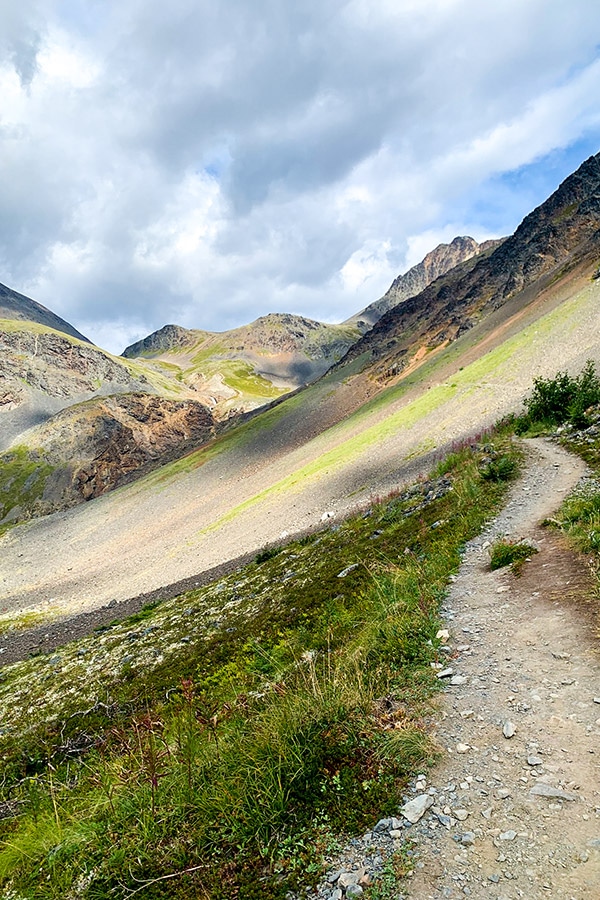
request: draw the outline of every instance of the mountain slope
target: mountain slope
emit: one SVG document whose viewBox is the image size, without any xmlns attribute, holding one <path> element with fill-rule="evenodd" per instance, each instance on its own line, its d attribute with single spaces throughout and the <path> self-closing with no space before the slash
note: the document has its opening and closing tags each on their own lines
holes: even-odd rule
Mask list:
<svg viewBox="0 0 600 900">
<path fill-rule="evenodd" d="M 553 193 L 551 197 L 525 218 L 514 234 L 491 252 L 449 272 L 420 293 L 387 312 L 365 336 L 353 346 L 340 365 L 345 366 L 366 352 L 371 374 L 379 378 L 393 377 L 422 359 L 431 351 L 450 342 L 515 297 L 522 307 L 531 302 L 538 293 L 580 266 L 591 270 L 600 255 L 600 154 L 590 158 Z"/>
<path fill-rule="evenodd" d="M 499 245 L 501 241 L 486 241 L 479 244 L 470 236 L 460 236 L 454 238 L 450 244 L 441 243 L 426 255 L 422 261 L 395 279 L 386 293 L 379 299 L 348 319 L 347 323 L 356 325 L 365 334 L 385 313 L 407 299 L 420 293 L 432 282 L 459 264 Z"/>
<path fill-rule="evenodd" d="M 600 359 L 600 281 L 592 279 L 600 258 L 599 159 L 594 156 L 487 258 L 474 258 L 382 318 L 357 355 L 351 355 L 314 384 L 248 422 L 219 436 L 213 444 L 90 503 L 8 532 L 0 539 L 0 600 L 9 608 L 33 606 L 52 595 L 59 610 L 89 607 L 156 589 L 278 540 L 282 534 L 317 527 L 323 518 L 339 516 L 398 485 L 430 464 L 442 447 L 466 438 L 517 407 L 535 377 L 553 375 L 557 369 L 578 370 L 587 358 Z M 432 347 L 444 331 L 454 339 L 390 379 L 380 369 Z"/>
<path fill-rule="evenodd" d="M 362 406 L 348 371 L 334 370 L 308 389 L 218 439 L 216 443 L 93 502 L 7 532 L 0 540 L 0 601 L 7 609 L 36 606 L 52 595 L 54 612 L 83 609 L 130 597 L 192 576 L 242 554 L 252 553 L 288 534 L 319 526 L 323 518 L 337 517 L 397 487 L 432 464 L 443 447 L 464 440 L 517 407 L 535 377 L 553 375 L 558 367 L 577 371 L 588 356 L 599 360 L 600 283 L 588 281 L 578 289 L 571 290 L 554 309 L 550 298 L 526 319 L 516 317 L 490 350 L 485 338 L 474 350 L 463 335 L 454 346 L 462 352 L 448 359 L 441 355 L 403 382 L 382 391 Z"/>
<path fill-rule="evenodd" d="M 88 339 L 62 318 L 35 301 L 11 289 L 0 283 L 0 319 L 10 319 L 34 322 L 76 338 L 87 343 L 91 343 Z"/>
<path fill-rule="evenodd" d="M 29 428 L 42 422 L 65 407 L 97 395 L 153 389 L 151 383 L 143 371 L 91 345 L 65 333 L 58 332 L 44 325 L 17 319 L 0 320 L 0 450 L 5 449 L 12 441 Z"/>
<path fill-rule="evenodd" d="M 133 534 L 140 527 L 162 546 L 160 567 L 146 558 L 142 577 L 156 588 L 155 578 L 178 578 L 179 569 L 191 575 L 194 567 L 222 560 L 228 546 L 242 552 L 276 537 L 279 529 L 288 531 L 291 507 L 294 528 L 312 524 L 323 503 L 343 508 L 376 485 L 394 485 L 407 464 L 400 461 L 409 456 L 418 460 L 429 450 L 512 409 L 535 375 L 552 374 L 555 368 L 581 365 L 587 356 L 597 358 L 598 313 L 596 308 L 600 283 L 591 281 L 600 257 L 600 158 L 594 156 L 521 224 L 514 235 L 494 250 L 463 262 L 415 297 L 388 312 L 343 360 L 317 382 L 274 408 L 264 411 L 249 424 L 220 433 L 211 446 L 140 482 L 128 527 Z M 152 359 L 120 360 L 135 369 L 179 387 L 173 399 L 187 399 L 191 387 L 164 374 L 166 363 Z M 184 343 L 168 351 L 181 360 L 178 372 L 184 371 L 191 353 L 186 331 L 174 329 L 156 337 L 154 352 L 162 352 L 159 341 Z M 160 535 L 155 534 L 155 477 L 164 482 L 160 495 L 163 506 Z M 289 331 L 277 337 L 277 318 L 266 326 L 276 346 L 288 349 Z M 279 508 L 277 497 L 302 497 Z M 105 537 L 110 542 L 121 526 L 116 521 Z M 257 528 L 253 516 L 257 509 L 262 525 Z M 162 522 L 169 522 L 169 535 L 163 534 Z M 193 547 L 203 547 L 196 563 Z M 213 543 L 212 532 L 225 538 Z M 239 347 L 248 352 L 239 334 Z M 243 522 L 244 533 L 235 530 Z"/>
</svg>

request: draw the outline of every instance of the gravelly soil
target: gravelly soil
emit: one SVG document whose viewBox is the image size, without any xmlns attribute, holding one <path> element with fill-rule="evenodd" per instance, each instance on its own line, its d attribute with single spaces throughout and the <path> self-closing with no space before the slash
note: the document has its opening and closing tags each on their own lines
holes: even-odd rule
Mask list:
<svg viewBox="0 0 600 900">
<path fill-rule="evenodd" d="M 551 514 L 582 473 L 583 464 L 554 445 L 535 442 L 537 460 L 513 494 L 511 501 L 485 534 L 470 544 L 445 608 L 453 651 L 452 668 L 468 680 L 463 686 L 448 686 L 437 731 L 438 742 L 448 751 L 444 761 L 429 774 L 429 786 L 437 788 L 436 807 L 467 810 L 467 818 L 445 828 L 432 815 L 419 831 L 420 861 L 409 896 L 423 900 L 463 896 L 476 898 L 581 900 L 600 897 L 600 703 L 600 657 L 593 583 L 585 561 L 566 549 L 560 538 L 537 524 Z M 501 535 L 527 539 L 540 548 L 519 579 L 509 570 L 489 571 L 488 542 Z M 538 784 L 560 788 L 577 799 L 543 798 L 530 792 Z M 509 739 L 502 734 L 505 722 L 513 723 L 517 732 Z M 473 843 L 462 843 L 464 833 L 473 834 Z"/>
<path fill-rule="evenodd" d="M 408 799 L 427 794 L 432 805 L 413 827 L 402 817 L 349 844 L 331 862 L 330 878 L 314 895 L 324 900 L 343 896 L 336 879 L 341 870 L 361 872 L 386 855 L 397 841 L 412 840 L 416 865 L 412 877 L 385 896 L 418 900 L 469 897 L 479 900 L 596 900 L 600 895 L 600 667 L 599 617 L 595 588 L 586 560 L 567 549 L 559 535 L 540 525 L 586 472 L 582 462 L 552 443 L 532 440 L 527 472 L 514 486 L 507 506 L 482 535 L 468 545 L 462 565 L 447 598 L 444 611 L 449 632 L 448 664 L 460 684 L 447 684 L 433 728 L 441 753 L 440 762 L 413 783 Z M 539 548 L 518 578 L 509 570 L 489 571 L 489 544 L 500 536 L 526 540 Z M 534 792 L 557 788 L 557 797 L 542 797 Z M 508 722 L 515 728 L 512 738 L 503 734 Z"/>
</svg>

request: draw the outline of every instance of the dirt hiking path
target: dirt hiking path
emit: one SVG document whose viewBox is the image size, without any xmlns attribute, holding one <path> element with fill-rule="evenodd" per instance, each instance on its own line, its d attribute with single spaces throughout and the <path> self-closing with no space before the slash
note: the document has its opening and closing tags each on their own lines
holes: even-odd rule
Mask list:
<svg viewBox="0 0 600 900">
<path fill-rule="evenodd" d="M 483 534 L 469 544 L 445 605 L 452 675 L 444 679 L 447 685 L 435 730 L 438 743 L 447 751 L 445 759 L 412 787 L 415 795 L 428 794 L 434 803 L 409 833 L 414 836 L 417 862 L 406 896 L 418 900 L 470 897 L 474 900 L 539 900 L 598 900 L 600 894 L 600 647 L 592 598 L 594 587 L 586 562 L 567 549 L 560 538 L 538 523 L 555 512 L 561 500 L 586 472 L 584 464 L 554 444 L 538 440 L 529 442 L 530 463 L 523 478 L 516 482 L 507 505 Z M 509 570 L 489 571 L 489 543 L 502 536 L 527 540 L 539 548 L 518 578 Z"/>
</svg>

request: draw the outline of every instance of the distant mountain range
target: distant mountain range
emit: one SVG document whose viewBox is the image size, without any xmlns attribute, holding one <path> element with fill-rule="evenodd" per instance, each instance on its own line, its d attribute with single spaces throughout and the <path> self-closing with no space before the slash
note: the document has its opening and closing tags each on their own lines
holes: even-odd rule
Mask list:
<svg viewBox="0 0 600 900">
<path fill-rule="evenodd" d="M 22 477 L 13 474 L 4 501 L 0 476 L 0 525 L 93 498 L 142 472 L 237 429 L 249 415 L 260 416 L 267 427 L 270 408 L 290 392 L 312 383 L 305 397 L 319 396 L 318 412 L 304 413 L 301 396 L 288 406 L 291 417 L 284 429 L 271 434 L 269 453 L 312 439 L 361 408 L 370 398 L 401 386 L 420 385 L 439 358 L 440 371 L 455 371 L 459 358 L 466 364 L 572 296 L 597 272 L 600 255 L 600 154 L 589 159 L 522 222 L 511 238 L 480 244 L 465 235 L 435 248 L 420 264 L 396 279 L 383 297 L 338 326 L 287 314 L 271 314 L 233 331 L 213 333 L 167 325 L 128 348 L 118 358 L 94 346 L 61 318 L 23 295 L 0 286 L 0 449 L 11 472 L 23 463 Z M 43 484 L 34 477 L 44 469 Z M 19 483 L 37 488 L 16 490 Z"/>
</svg>

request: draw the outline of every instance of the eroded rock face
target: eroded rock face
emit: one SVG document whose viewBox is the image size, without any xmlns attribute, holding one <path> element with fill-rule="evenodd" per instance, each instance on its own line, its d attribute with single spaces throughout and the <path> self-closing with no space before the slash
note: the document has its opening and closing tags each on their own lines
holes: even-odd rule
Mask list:
<svg viewBox="0 0 600 900">
<path fill-rule="evenodd" d="M 201 445 L 214 436 L 214 420 L 207 408 L 194 401 L 174 401 L 142 394 L 134 394 L 110 398 L 99 403 L 99 413 L 91 436 L 86 443 L 95 455 L 74 472 L 73 480 L 76 490 L 87 500 L 100 495 L 115 486 L 133 472 L 155 461 L 165 462 Z"/>
<path fill-rule="evenodd" d="M 16 382 L 24 383 L 31 389 L 42 391 L 51 397 L 61 397 L 68 398 L 97 391 L 99 384 L 107 382 L 114 386 L 131 387 L 133 383 L 148 384 L 143 374 L 134 380 L 126 367 L 91 345 L 84 345 L 52 332 L 39 333 L 29 330 L 24 326 L 23 330 L 13 331 L 0 331 L 0 375 L 3 385 L 11 385 L 7 392 L 13 391 L 12 385 Z"/>
<path fill-rule="evenodd" d="M 153 389 L 142 371 L 136 371 L 109 354 L 91 345 L 51 331 L 44 331 L 27 322 L 16 328 L 0 325 L 0 451 L 5 451 L 28 429 L 47 420 L 63 408 L 101 394 L 108 395 L 120 392 L 128 393 Z"/>
<path fill-rule="evenodd" d="M 97 497 L 126 481 L 136 473 L 141 474 L 158 464 L 178 457 L 210 440 L 215 435 L 215 423 L 211 414 L 202 404 L 192 400 L 175 401 L 143 393 L 133 393 L 95 399 L 64 409 L 42 425 L 27 432 L 27 445 L 30 449 L 24 465 L 42 464 L 49 470 L 42 496 L 29 503 L 25 502 L 5 517 L 6 521 L 17 521 L 63 509 Z"/>
</svg>

